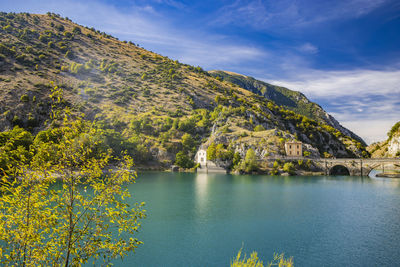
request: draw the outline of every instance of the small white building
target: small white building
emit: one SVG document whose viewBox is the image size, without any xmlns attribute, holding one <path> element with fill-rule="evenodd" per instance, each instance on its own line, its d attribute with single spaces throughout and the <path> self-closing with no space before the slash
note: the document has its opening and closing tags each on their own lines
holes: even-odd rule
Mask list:
<svg viewBox="0 0 400 267">
<path fill-rule="evenodd" d="M 195 158 L 197 164 L 198 163 L 203 166 L 207 164 L 207 151 L 205 149 L 201 148 L 197 151 Z"/>
</svg>

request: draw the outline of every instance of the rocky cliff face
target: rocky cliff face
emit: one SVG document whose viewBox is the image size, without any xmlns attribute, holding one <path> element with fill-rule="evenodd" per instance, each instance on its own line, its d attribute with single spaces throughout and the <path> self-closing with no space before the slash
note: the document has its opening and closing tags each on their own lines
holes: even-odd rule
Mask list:
<svg viewBox="0 0 400 267">
<path fill-rule="evenodd" d="M 389 142 L 388 143 L 388 156 L 391 157 L 399 157 L 400 155 L 400 135 L 398 136 L 393 136 Z"/>
<path fill-rule="evenodd" d="M 397 122 L 391 129 L 388 133 L 388 139 L 384 141 L 375 143 L 367 147 L 367 149 L 371 154 L 371 156 L 375 158 L 386 157 L 400 157 L 400 122 Z"/>
</svg>

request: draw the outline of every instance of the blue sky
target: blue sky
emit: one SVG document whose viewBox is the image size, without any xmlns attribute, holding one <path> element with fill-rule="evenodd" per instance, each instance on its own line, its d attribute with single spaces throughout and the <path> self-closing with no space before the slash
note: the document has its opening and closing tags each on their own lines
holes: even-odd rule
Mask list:
<svg viewBox="0 0 400 267">
<path fill-rule="evenodd" d="M 207 70 L 216 69 L 228 70 L 303 92 L 310 99 L 318 103 L 344 125 L 362 137 L 369 143 L 380 140 L 386 139 L 386 133 L 394 123 L 400 120 L 400 0 L 344 0 L 328 1 L 308 0 L 304 1 L 286 0 L 275 1 L 247 0 L 228 1 L 194 0 L 131 0 L 119 1 L 103 0 L 71 1 L 63 0 L 18 0 L 8 1 L 0 0 L 0 10 L 4 11 L 40 13 L 54 12 L 70 18 L 77 23 L 104 31 L 124 40 L 131 40 L 145 48 L 185 63 L 201 66 Z"/>
</svg>

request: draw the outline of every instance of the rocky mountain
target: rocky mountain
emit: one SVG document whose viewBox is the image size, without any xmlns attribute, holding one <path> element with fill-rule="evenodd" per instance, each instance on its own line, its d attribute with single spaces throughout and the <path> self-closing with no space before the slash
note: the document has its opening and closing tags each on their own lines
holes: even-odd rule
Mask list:
<svg viewBox="0 0 400 267">
<path fill-rule="evenodd" d="M 371 153 L 371 157 L 375 158 L 388 157 L 400 157 L 400 122 L 397 122 L 391 129 L 388 133 L 388 139 L 384 141 L 380 142 L 374 143 L 367 147 L 368 151 Z"/>
<path fill-rule="evenodd" d="M 201 144 L 217 142 L 227 151 L 240 153 L 243 158 L 247 148 L 254 147 L 259 158 L 284 154 L 283 145 L 286 140 L 299 140 L 305 143 L 309 155 L 320 156 L 352 157 L 367 156 L 364 141 L 342 127 L 331 117 L 327 116 L 319 106 L 309 101 L 300 93 L 281 88 L 273 91 L 270 84 L 264 93 L 261 87 L 259 91 L 253 90 L 245 83 L 239 84 L 211 74 L 198 67 L 190 66 L 146 50 L 131 42 L 122 41 L 96 29 L 80 26 L 57 14 L 49 13 L 45 15 L 0 13 L 0 131 L 7 131 L 18 125 L 35 134 L 55 125 L 47 123 L 51 108 L 50 98 L 51 88 L 57 86 L 63 89 L 65 105 L 70 107 L 74 112 L 83 112 L 89 120 L 97 121 L 104 130 L 104 137 L 110 146 L 118 151 L 127 149 L 139 163 L 167 166 L 173 163 L 178 152 L 183 152 L 191 158 Z"/>
<path fill-rule="evenodd" d="M 291 90 L 284 87 L 274 85 L 255 79 L 251 77 L 231 72 L 214 70 L 209 72 L 212 76 L 237 85 L 254 93 L 262 96 L 278 105 L 302 115 L 306 116 L 316 121 L 333 127 L 348 136 L 360 142 L 365 146 L 365 142 L 357 135 L 344 127 L 332 116 L 327 113 L 322 107 L 308 99 L 305 95 L 300 92 Z"/>
</svg>

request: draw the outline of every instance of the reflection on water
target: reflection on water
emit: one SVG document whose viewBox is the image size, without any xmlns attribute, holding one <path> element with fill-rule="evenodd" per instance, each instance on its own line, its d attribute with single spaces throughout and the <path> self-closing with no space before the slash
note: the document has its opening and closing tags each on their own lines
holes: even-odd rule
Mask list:
<svg viewBox="0 0 400 267">
<path fill-rule="evenodd" d="M 207 202 L 207 187 L 209 180 L 208 175 L 205 173 L 197 173 L 195 179 L 195 190 L 196 210 L 197 210 L 202 214 L 205 210 L 205 209 Z"/>
<path fill-rule="evenodd" d="M 128 187 L 137 201 L 145 201 L 149 217 L 142 221 L 142 228 L 138 238 L 145 243 L 121 262 L 116 260 L 115 266 L 228 266 L 230 260 L 244 244 L 244 252 L 258 251 L 265 263 L 270 260 L 274 252 L 281 252 L 294 257 L 295 266 L 397 266 L 400 261 L 400 223 L 400 179 L 394 179 L 342 176 L 302 176 L 282 177 L 278 176 L 175 173 L 145 173 L 140 175 L 136 183 Z"/>
</svg>

